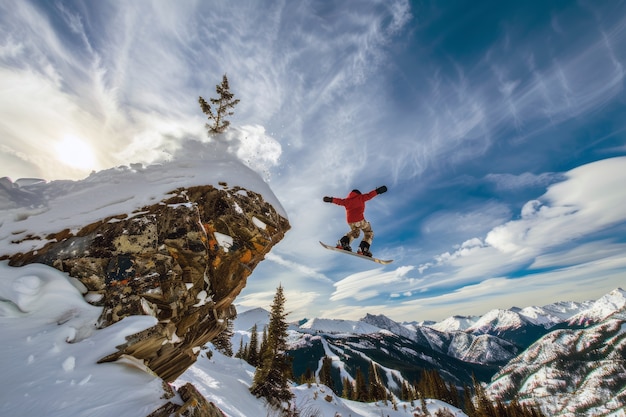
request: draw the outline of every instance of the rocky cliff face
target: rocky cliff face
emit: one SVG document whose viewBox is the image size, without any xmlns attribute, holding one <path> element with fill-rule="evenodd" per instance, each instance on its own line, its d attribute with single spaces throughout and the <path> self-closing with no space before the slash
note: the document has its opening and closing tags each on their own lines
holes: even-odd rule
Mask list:
<svg viewBox="0 0 626 417">
<path fill-rule="evenodd" d="M 288 221 L 257 193 L 220 183 L 220 187 L 196 186 L 172 190 L 163 200 L 140 208 L 129 214 L 112 215 L 74 230 L 66 229 L 42 237 L 30 232 L 26 239 L 47 242 L 39 249 L 26 252 L 2 254 L 13 267 L 33 263 L 44 263 L 67 273 L 82 284 L 86 301 L 104 308 L 97 325 L 105 327 L 131 315 L 151 315 L 158 319 L 157 325 L 132 336 L 112 354 L 100 361 L 113 361 L 125 355 L 136 358 L 166 381 L 173 381 L 195 361 L 201 346 L 216 337 L 226 327 L 226 321 L 236 315 L 232 302 L 245 286 L 251 272 L 290 227 Z"/>
</svg>

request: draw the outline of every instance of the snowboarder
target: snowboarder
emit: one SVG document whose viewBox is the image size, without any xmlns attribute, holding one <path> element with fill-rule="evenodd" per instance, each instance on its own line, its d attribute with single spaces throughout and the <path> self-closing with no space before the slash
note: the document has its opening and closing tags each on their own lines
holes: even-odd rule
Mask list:
<svg viewBox="0 0 626 417">
<path fill-rule="evenodd" d="M 357 253 L 370 257 L 373 257 L 370 248 L 374 235 L 369 222 L 364 218 L 365 202 L 387 191 L 387 186 L 381 186 L 363 195 L 358 189 L 353 189 L 345 199 L 325 196 L 322 201 L 329 203 L 333 203 L 342 206 L 346 209 L 346 220 L 351 230 L 339 240 L 337 247 L 351 252 L 352 249 L 350 245 L 352 240 L 360 236 L 361 231 L 365 234 L 360 244 Z"/>
</svg>

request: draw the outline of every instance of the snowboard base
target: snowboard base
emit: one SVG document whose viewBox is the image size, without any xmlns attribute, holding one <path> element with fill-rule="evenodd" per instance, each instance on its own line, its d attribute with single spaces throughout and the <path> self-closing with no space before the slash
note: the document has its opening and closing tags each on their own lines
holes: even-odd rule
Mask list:
<svg viewBox="0 0 626 417">
<path fill-rule="evenodd" d="M 351 255 L 357 257 L 365 259 L 381 264 L 388 264 L 392 262 L 394 261 L 392 260 L 382 260 L 377 258 L 365 256 L 354 252 L 348 251 L 338 248 L 334 246 L 328 245 L 320 241 L 319 243 L 325 248 L 331 250 Z"/>
</svg>

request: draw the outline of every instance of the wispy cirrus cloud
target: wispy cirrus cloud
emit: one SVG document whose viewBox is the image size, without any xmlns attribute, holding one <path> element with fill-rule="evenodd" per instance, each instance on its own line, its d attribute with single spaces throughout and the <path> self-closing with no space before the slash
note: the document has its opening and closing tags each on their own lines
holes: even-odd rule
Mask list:
<svg viewBox="0 0 626 417">
<path fill-rule="evenodd" d="M 609 17 L 604 15 L 580 31 L 570 27 L 563 34 L 554 28 L 564 27 L 570 12 L 566 10 L 554 14 L 552 26 L 542 27 L 530 33 L 503 26 L 503 34 L 488 47 L 471 65 L 462 64 L 450 57 L 423 56 L 420 60 L 422 67 L 410 68 L 423 77 L 423 81 L 415 84 L 415 99 L 408 103 L 411 122 L 402 123 L 402 132 L 410 126 L 411 135 L 401 134 L 400 139 L 391 144 L 389 151 L 400 156 L 392 161 L 392 171 L 396 182 L 409 176 L 418 177 L 428 169 L 447 169 L 481 156 L 492 150 L 495 144 L 528 145 L 536 141 L 557 142 L 563 139 L 559 135 L 543 136 L 546 132 L 563 123 L 600 108 L 623 92 L 625 55 L 619 45 L 624 45 L 626 20 L 618 14 Z"/>
<path fill-rule="evenodd" d="M 347 298 L 352 298 L 358 301 L 364 300 L 378 296 L 383 288 L 384 293 L 388 291 L 389 286 L 395 287 L 399 284 L 411 286 L 414 285 L 413 279 L 406 276 L 414 268 L 411 266 L 403 266 L 389 272 L 381 272 L 383 269 L 376 269 L 358 273 L 349 276 L 334 284 L 335 288 L 335 292 L 330 297 L 330 301 L 338 301 Z"/>
<path fill-rule="evenodd" d="M 533 187 L 547 187 L 552 184 L 563 180 L 564 178 L 562 174 L 556 173 L 546 173 L 536 174 L 525 172 L 518 175 L 508 173 L 498 174 L 489 174 L 484 178 L 488 181 L 494 184 L 497 190 L 512 191 Z"/>
</svg>

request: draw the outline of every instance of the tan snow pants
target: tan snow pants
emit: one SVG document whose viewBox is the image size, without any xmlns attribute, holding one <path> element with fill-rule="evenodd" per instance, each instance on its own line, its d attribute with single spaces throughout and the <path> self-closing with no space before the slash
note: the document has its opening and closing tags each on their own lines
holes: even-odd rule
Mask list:
<svg viewBox="0 0 626 417">
<path fill-rule="evenodd" d="M 360 236 L 361 230 L 364 234 L 363 241 L 364 241 L 371 245 L 374 237 L 374 234 L 371 228 L 371 224 L 365 219 L 358 222 L 353 223 L 349 223 L 350 231 L 346 235 L 350 240 L 350 242 Z"/>
</svg>

